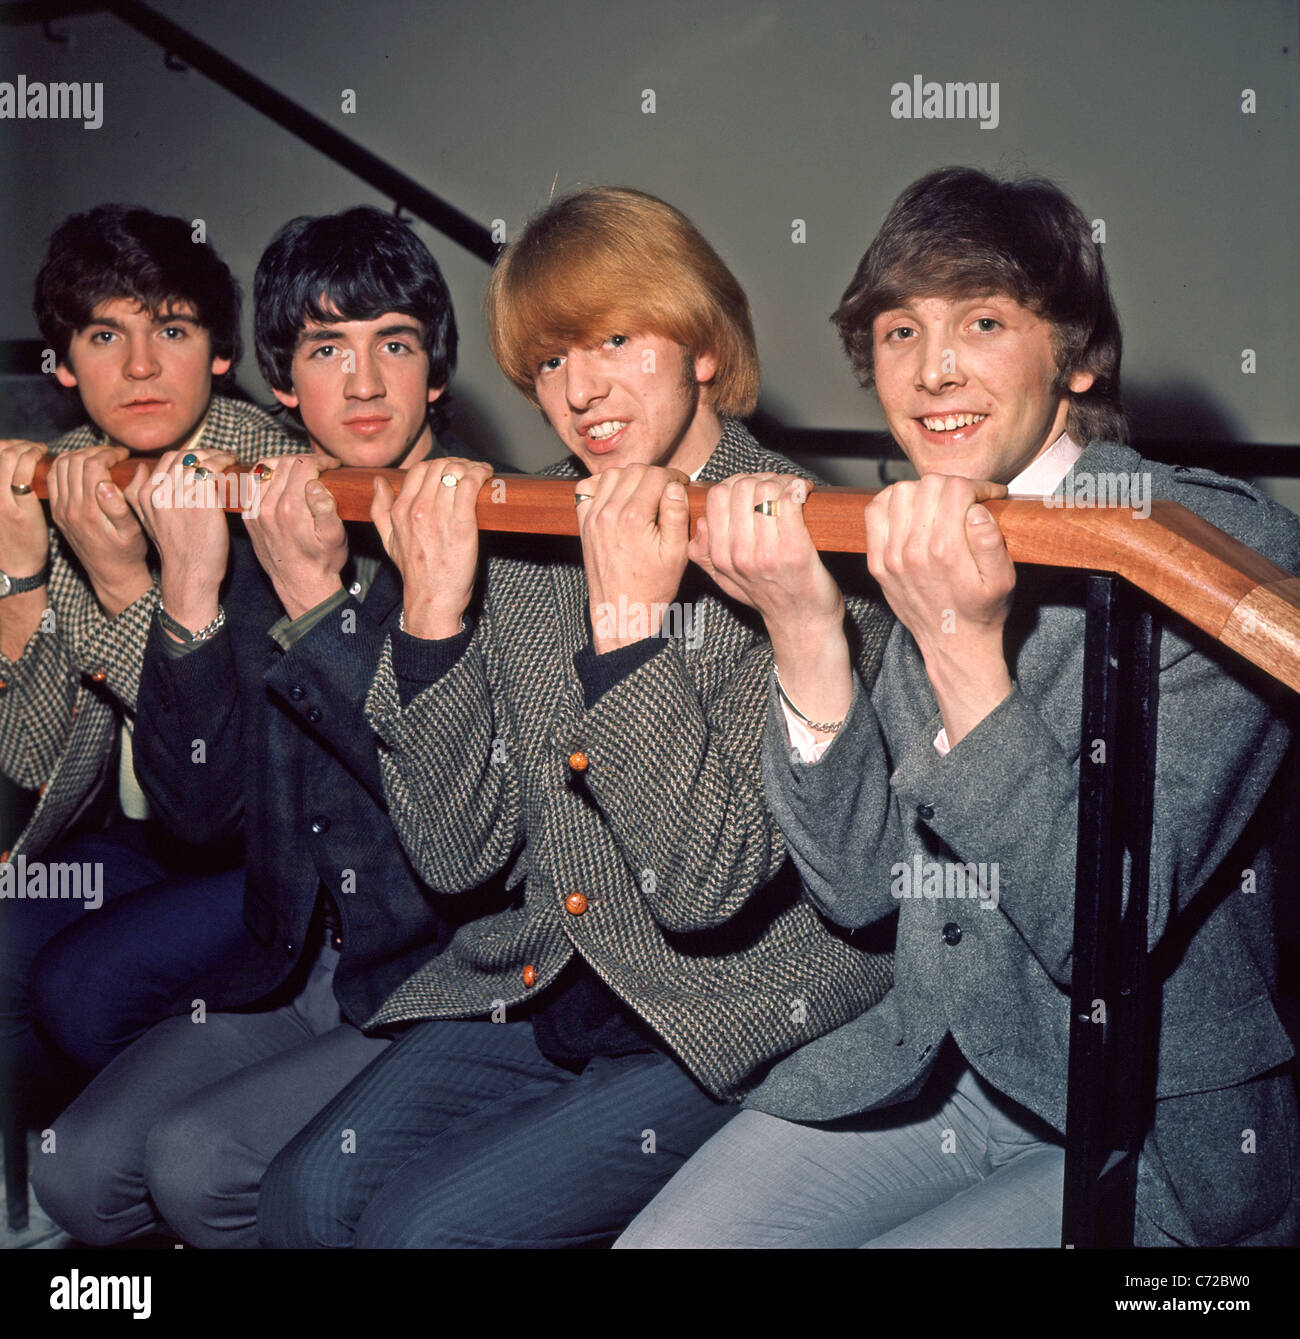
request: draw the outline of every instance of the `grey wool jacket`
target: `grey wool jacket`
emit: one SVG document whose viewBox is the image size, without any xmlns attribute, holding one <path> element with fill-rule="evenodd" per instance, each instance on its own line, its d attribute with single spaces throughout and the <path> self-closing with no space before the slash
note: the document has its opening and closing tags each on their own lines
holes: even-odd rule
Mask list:
<svg viewBox="0 0 1300 1339">
<path fill-rule="evenodd" d="M 942 723 L 915 641 L 900 624 L 892 632 L 874 689 L 858 686 L 846 725 L 817 765 L 795 760 L 774 697 L 770 699 L 763 772 L 766 790 L 813 903 L 840 924 L 856 927 L 898 915 L 894 986 L 882 1002 L 778 1064 L 747 1100 L 756 1109 L 799 1122 L 824 1121 L 901 1102 L 920 1090 L 948 1034 L 980 1076 L 1063 1132 L 1065 1120 L 1084 615 L 1051 574 L 1022 567 L 1007 636 L 1014 690 L 944 757 L 932 745 Z M 1139 1162 L 1137 1244 L 1282 1244 L 1296 1228 L 1297 1130 L 1290 1041 L 1278 1015 L 1272 898 L 1295 893 L 1294 876 L 1276 871 L 1255 819 L 1293 734 L 1296 697 L 1166 612 L 1161 637 L 1149 925 L 1149 982 L 1160 1003 L 1155 1113 Z M 1300 520 L 1247 485 L 1209 473 L 1154 464 L 1127 448 L 1099 443 L 1087 448 L 1071 474 L 1150 472 L 1153 496 L 1177 501 L 1289 570 L 1300 570 Z M 927 862 L 998 865 L 997 900 L 923 896 L 911 874 Z"/>
<path fill-rule="evenodd" d="M 159 599 L 157 584 L 116 617 L 109 617 L 100 606 L 88 577 L 56 528 L 51 525 L 47 617 L 16 661 L 0 658 L 0 769 L 21 787 L 39 791 L 39 802 L 11 851 L 37 857 L 56 842 L 103 787 L 124 718 L 134 715 L 146 642 Z M 304 449 L 263 410 L 249 403 L 213 395 L 202 439 L 203 448 L 228 451 L 244 462 Z M 103 433 L 88 424 L 61 437 L 48 448 L 53 455 L 102 443 Z"/>
<path fill-rule="evenodd" d="M 692 566 L 679 595 L 703 622 L 698 647 L 676 636 L 587 708 L 573 655 L 588 642 L 588 591 L 578 542 L 530 539 L 516 555 L 489 558 L 481 616 L 460 659 L 402 709 L 389 641 L 369 695 L 367 713 L 379 737 L 381 767 L 392 818 L 416 869 L 432 888 L 464 895 L 507 866 L 514 904 L 491 909 L 458 929 L 447 948 L 403 984 L 367 1022 L 368 1028 L 421 1019 L 481 1016 L 535 998 L 576 955 L 655 1031 L 697 1081 L 716 1098 L 736 1098 L 771 1060 L 854 1017 L 882 996 L 889 984 L 890 954 L 836 929 L 802 898 L 779 831 L 765 802 L 758 770 L 772 654 L 760 622 L 726 599 Z M 807 473 L 760 446 L 738 422 L 726 421 L 720 443 L 699 477 L 704 483 L 747 472 Z M 882 604 L 860 600 L 852 606 L 868 667 L 877 664 L 893 617 Z M 546 470 L 554 478 L 580 477 L 572 459 Z M 568 758 L 579 749 L 589 760 L 585 772 L 573 771 Z M 587 899 L 579 915 L 565 906 L 575 891 Z"/>
</svg>

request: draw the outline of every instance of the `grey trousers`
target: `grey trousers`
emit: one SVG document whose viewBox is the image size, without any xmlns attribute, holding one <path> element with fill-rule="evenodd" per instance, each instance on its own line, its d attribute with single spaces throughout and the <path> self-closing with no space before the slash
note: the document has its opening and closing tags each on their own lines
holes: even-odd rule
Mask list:
<svg viewBox="0 0 1300 1339">
<path fill-rule="evenodd" d="M 743 1110 L 695 1153 L 618 1240 L 617 1248 L 966 1247 L 1051 1247 L 1059 1245 L 1064 1158 L 1062 1145 L 1051 1129 L 965 1068 L 912 1103 L 832 1125 L 801 1125 L 753 1110 Z"/>
<path fill-rule="evenodd" d="M 385 1038 L 369 1038 L 342 1019 L 332 986 L 339 953 L 327 944 L 320 949 L 301 992 L 289 1003 L 267 1011 L 177 1017 L 156 1025 L 111 1063 L 54 1123 L 50 1150 L 34 1160 L 32 1184 L 41 1205 L 62 1228 L 87 1245 L 110 1245 L 162 1231 L 199 1247 L 257 1247 L 257 1199 L 262 1176 L 272 1159 L 309 1119 L 391 1043 Z"/>
</svg>

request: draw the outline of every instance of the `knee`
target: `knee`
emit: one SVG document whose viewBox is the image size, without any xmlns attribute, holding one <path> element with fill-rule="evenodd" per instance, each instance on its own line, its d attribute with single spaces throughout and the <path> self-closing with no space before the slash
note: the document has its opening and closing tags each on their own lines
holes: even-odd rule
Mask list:
<svg viewBox="0 0 1300 1339">
<path fill-rule="evenodd" d="M 274 1158 L 263 1177 L 257 1210 L 258 1231 L 262 1245 L 272 1249 L 330 1249 L 352 1245 L 352 1228 L 343 1206 L 346 1196 L 342 1181 L 343 1168 L 336 1164 L 345 1156 L 336 1149 L 327 1153 L 320 1144 L 300 1135 Z"/>
<path fill-rule="evenodd" d="M 229 1130 L 206 1118 L 202 1110 L 183 1106 L 166 1114 L 150 1129 L 145 1148 L 145 1181 L 158 1213 L 175 1235 L 189 1244 L 204 1248 L 251 1244 L 256 1177 L 247 1175 L 239 1149 Z M 245 1244 L 240 1241 L 241 1227 L 250 1239 Z"/>
<path fill-rule="evenodd" d="M 31 1186 L 36 1198 L 50 1218 L 79 1242 L 98 1247 L 115 1245 L 130 1233 L 113 1206 L 117 1197 L 114 1189 L 127 1177 L 118 1168 L 114 1153 L 96 1131 L 79 1123 L 70 1111 L 58 1120 L 54 1128 L 43 1132 L 41 1146 L 31 1168 Z"/>
</svg>

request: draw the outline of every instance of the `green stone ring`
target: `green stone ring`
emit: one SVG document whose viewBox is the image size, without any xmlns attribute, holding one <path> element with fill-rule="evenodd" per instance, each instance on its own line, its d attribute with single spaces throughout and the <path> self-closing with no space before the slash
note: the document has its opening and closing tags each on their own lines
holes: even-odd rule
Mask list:
<svg viewBox="0 0 1300 1339">
<path fill-rule="evenodd" d="M 192 467 L 198 463 L 198 458 L 195 453 L 191 452 L 183 456 L 182 466 L 186 468 Z"/>
</svg>

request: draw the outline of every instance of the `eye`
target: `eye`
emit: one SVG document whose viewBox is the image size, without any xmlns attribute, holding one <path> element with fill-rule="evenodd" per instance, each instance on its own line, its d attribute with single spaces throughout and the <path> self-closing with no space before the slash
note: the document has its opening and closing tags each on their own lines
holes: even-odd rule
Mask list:
<svg viewBox="0 0 1300 1339">
<path fill-rule="evenodd" d="M 116 337 L 116 332 L 104 329 L 92 332 L 88 337 L 88 342 L 94 344 L 105 345 L 113 341 Z"/>
<path fill-rule="evenodd" d="M 323 344 L 316 347 L 309 356 L 311 359 L 323 358 L 323 359 L 332 357 L 336 351 L 336 346 L 327 344 Z"/>
<path fill-rule="evenodd" d="M 630 336 L 620 334 L 610 335 L 606 342 L 613 347 L 618 348 L 623 347 L 630 342 Z"/>
<path fill-rule="evenodd" d="M 564 361 L 563 356 L 559 355 L 554 355 L 543 360 L 539 365 L 539 373 L 549 372 L 558 370 L 562 366 Z"/>
<path fill-rule="evenodd" d="M 975 319 L 974 326 L 982 333 L 990 333 L 995 330 L 1001 328 L 1001 322 L 991 317 L 984 317 Z"/>
<path fill-rule="evenodd" d="M 904 325 L 900 325 L 889 329 L 885 334 L 883 339 L 887 342 L 899 342 L 912 337 L 916 333 L 915 328 Z"/>
<path fill-rule="evenodd" d="M 392 340 L 385 342 L 384 347 L 386 352 L 398 356 L 412 353 L 411 347 L 407 344 L 400 340 Z"/>
<path fill-rule="evenodd" d="M 172 342 L 186 338 L 187 333 L 186 328 L 179 326 L 169 326 L 164 328 L 158 333 L 169 342 Z"/>
</svg>

